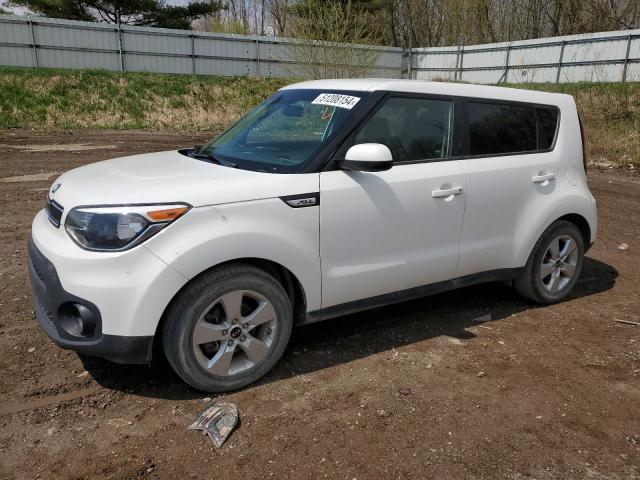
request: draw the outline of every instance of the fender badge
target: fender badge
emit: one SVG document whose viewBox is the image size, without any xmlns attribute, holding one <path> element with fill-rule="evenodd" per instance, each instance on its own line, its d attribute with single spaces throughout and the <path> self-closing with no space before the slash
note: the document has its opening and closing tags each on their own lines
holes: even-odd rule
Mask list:
<svg viewBox="0 0 640 480">
<path fill-rule="evenodd" d="M 319 192 L 311 192 L 313 193 L 299 194 L 280 197 L 287 205 L 293 208 L 313 207 L 320 204 L 320 196 Z"/>
<path fill-rule="evenodd" d="M 61 188 L 61 183 L 57 183 L 51 188 L 51 192 L 52 194 L 59 190 L 60 186 Z"/>
</svg>

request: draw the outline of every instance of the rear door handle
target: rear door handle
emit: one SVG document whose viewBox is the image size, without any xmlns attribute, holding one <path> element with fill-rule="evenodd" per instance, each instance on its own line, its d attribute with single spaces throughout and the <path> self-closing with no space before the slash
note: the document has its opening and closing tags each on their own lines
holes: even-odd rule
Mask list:
<svg viewBox="0 0 640 480">
<path fill-rule="evenodd" d="M 462 194 L 463 192 L 463 187 L 454 187 L 452 188 L 437 190 L 432 191 L 432 197 L 435 198 L 449 197 L 449 196 Z"/>
<path fill-rule="evenodd" d="M 549 173 L 545 174 L 542 174 L 533 176 L 532 178 L 532 182 L 535 183 L 541 183 L 555 179 L 555 174 L 553 173 Z"/>
</svg>

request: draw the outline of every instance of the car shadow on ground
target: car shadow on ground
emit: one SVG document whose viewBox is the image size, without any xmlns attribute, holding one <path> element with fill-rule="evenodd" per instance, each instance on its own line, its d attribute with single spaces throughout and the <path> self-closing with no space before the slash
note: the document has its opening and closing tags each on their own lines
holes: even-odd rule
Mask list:
<svg viewBox="0 0 640 480">
<path fill-rule="evenodd" d="M 294 329 L 289 345 L 283 357 L 271 372 L 255 385 L 260 385 L 327 368 L 402 346 L 440 336 L 446 336 L 469 341 L 477 336 L 468 328 L 488 322 L 495 322 L 522 311 L 546 307 L 525 301 L 508 285 L 502 282 L 474 286 L 341 317 Z M 85 368 L 99 385 L 107 388 L 148 397 L 171 399 L 186 399 L 201 398 L 207 395 L 190 388 L 175 374 L 164 358 L 149 366 L 126 366 L 87 356 L 80 356 Z M 568 301 L 606 291 L 615 285 L 618 273 L 614 267 L 594 259 L 585 258 L 583 272 Z"/>
</svg>

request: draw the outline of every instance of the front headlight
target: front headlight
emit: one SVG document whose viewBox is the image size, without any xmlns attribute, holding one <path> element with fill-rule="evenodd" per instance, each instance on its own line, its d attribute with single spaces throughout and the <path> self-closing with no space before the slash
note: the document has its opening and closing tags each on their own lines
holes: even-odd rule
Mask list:
<svg viewBox="0 0 640 480">
<path fill-rule="evenodd" d="M 71 238 L 82 248 L 94 251 L 122 251 L 133 247 L 143 242 L 155 234 L 188 211 L 192 206 L 184 204 L 173 204 L 171 205 L 162 205 L 91 207 L 78 207 L 71 210 L 66 217 L 65 229 Z"/>
</svg>

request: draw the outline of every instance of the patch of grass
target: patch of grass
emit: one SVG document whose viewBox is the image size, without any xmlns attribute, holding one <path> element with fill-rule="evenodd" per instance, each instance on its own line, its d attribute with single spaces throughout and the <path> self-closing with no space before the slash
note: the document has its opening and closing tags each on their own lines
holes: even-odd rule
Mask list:
<svg viewBox="0 0 640 480">
<path fill-rule="evenodd" d="M 232 122 L 239 116 L 287 83 L 283 80 L 242 77 L 228 77 L 169 75 L 149 73 L 113 72 L 98 70 L 39 69 L 0 67 L 0 128 L 16 128 L 58 129 L 81 128 L 182 130 L 218 130 Z"/>
<path fill-rule="evenodd" d="M 177 131 L 219 130 L 229 125 L 242 114 L 290 81 L 283 79 L 174 75 L 150 73 L 112 72 L 101 70 L 76 70 L 0 67 L 0 129 L 12 127 L 61 130 L 74 128 L 141 129 Z M 515 87 L 571 94 L 575 97 L 587 132 L 589 158 L 594 163 L 640 166 L 640 83 L 622 83 L 527 84 L 511 85 Z"/>
</svg>

